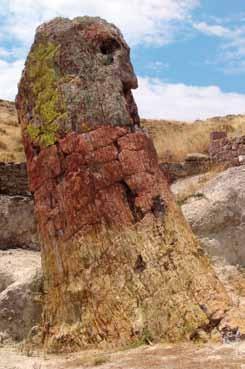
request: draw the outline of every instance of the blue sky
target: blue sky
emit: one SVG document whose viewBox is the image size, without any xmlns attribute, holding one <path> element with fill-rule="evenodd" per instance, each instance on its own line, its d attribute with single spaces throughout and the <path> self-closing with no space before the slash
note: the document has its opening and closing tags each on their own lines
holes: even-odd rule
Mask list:
<svg viewBox="0 0 245 369">
<path fill-rule="evenodd" d="M 192 120 L 210 117 L 215 115 L 236 114 L 245 114 L 245 0 L 80 0 L 0 0 L 0 98 L 13 99 L 16 93 L 16 88 L 27 53 L 33 40 L 35 29 L 37 25 L 56 16 L 74 17 L 80 15 L 98 15 L 114 23 L 120 27 L 131 47 L 132 60 L 139 80 L 139 88 L 134 94 L 142 117 L 164 119 Z"/>
<path fill-rule="evenodd" d="M 173 83 L 181 82 L 187 84 L 206 86 L 214 84 L 220 86 L 223 91 L 245 93 L 245 86 L 244 79 L 240 77 L 245 74 L 245 0 L 239 0 L 232 1 L 228 0 L 206 0 L 200 2 L 200 6 L 195 9 L 192 13 L 192 19 L 182 24 L 183 28 L 177 35 L 174 41 L 164 46 L 158 45 L 150 45 L 143 48 L 140 44 L 133 49 L 133 59 L 136 70 L 140 76 L 144 76 L 157 77 L 163 80 Z M 243 49 L 237 59 L 236 54 L 239 50 L 235 46 L 231 47 L 232 37 L 234 41 L 239 39 L 243 44 Z M 217 36 L 217 31 L 207 28 L 216 26 L 224 28 L 223 33 L 227 28 L 227 35 Z M 231 36 L 232 32 L 240 30 L 244 27 L 241 35 Z M 228 52 L 232 52 L 233 56 L 228 56 Z"/>
</svg>

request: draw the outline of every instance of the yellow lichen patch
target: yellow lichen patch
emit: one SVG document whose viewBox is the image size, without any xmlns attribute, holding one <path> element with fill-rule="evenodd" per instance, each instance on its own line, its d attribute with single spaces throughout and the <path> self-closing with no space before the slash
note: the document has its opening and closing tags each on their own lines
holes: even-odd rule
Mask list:
<svg viewBox="0 0 245 369">
<path fill-rule="evenodd" d="M 59 75 L 55 68 L 55 58 L 60 47 L 52 43 L 46 44 L 39 44 L 31 51 L 28 61 L 28 72 L 32 86 L 33 96 L 35 104 L 34 111 L 40 118 L 42 125 L 40 126 L 36 126 L 29 124 L 27 128 L 27 131 L 32 140 L 38 141 L 41 145 L 46 146 L 54 144 L 56 140 L 56 134 L 58 130 L 58 125 L 54 123 L 55 120 L 65 113 L 65 105 L 62 96 L 58 89 L 58 85 Z"/>
<path fill-rule="evenodd" d="M 52 145 L 56 142 L 56 133 L 58 129 L 59 128 L 57 124 L 53 122 L 54 123 L 46 124 L 44 125 L 39 127 L 29 124 L 27 127 L 27 131 L 29 135 L 32 140 L 38 142 L 41 146 L 45 146 L 46 147 Z"/>
</svg>

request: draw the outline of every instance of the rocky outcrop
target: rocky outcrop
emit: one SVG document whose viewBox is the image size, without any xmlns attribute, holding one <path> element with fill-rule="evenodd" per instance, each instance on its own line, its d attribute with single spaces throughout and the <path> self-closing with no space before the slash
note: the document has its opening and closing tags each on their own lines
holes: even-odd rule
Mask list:
<svg viewBox="0 0 245 369">
<path fill-rule="evenodd" d="M 189 199 L 182 207 L 182 209 L 193 230 L 200 240 L 203 247 L 212 259 L 217 274 L 221 280 L 233 302 L 234 308 L 230 310 L 220 325 L 223 331 L 227 333 L 225 341 L 241 339 L 245 339 L 245 276 L 243 271 L 245 264 L 245 239 L 244 234 L 245 230 L 244 217 L 244 201 L 245 167 L 241 166 L 227 170 L 208 182 L 200 188 Z M 174 188 L 175 192 L 177 188 L 175 184 Z M 182 186 L 182 191 L 186 190 Z"/>
<path fill-rule="evenodd" d="M 26 167 L 26 163 L 6 163 L 0 162 L 0 194 L 3 195 L 15 196 L 13 195 L 29 196 L 31 195 L 28 187 L 28 183 Z"/>
<path fill-rule="evenodd" d="M 39 243 L 39 239 L 37 231 L 35 218 L 34 213 L 34 206 L 32 198 L 24 196 L 14 196 L 0 195 L 0 249 L 21 248 L 36 250 L 40 249 Z"/>
<path fill-rule="evenodd" d="M 40 254 L 35 252 L 23 250 L 10 250 L 8 251 L 0 251 L 0 344 L 4 341 L 19 341 L 27 337 L 32 328 L 38 324 L 40 324 L 42 307 L 41 303 L 42 293 L 42 279 L 40 258 Z"/>
<path fill-rule="evenodd" d="M 33 200 L 29 191 L 25 164 L 5 163 L 0 163 L 0 249 L 19 248 L 23 248 L 37 250 L 40 248 L 34 212 L 34 207 Z"/>
<path fill-rule="evenodd" d="M 158 166 L 157 155 L 151 140 L 139 126 L 139 118 L 131 89 L 138 87 L 129 56 L 129 50 L 118 28 L 98 18 L 83 17 L 72 20 L 58 18 L 39 27 L 21 79 L 16 103 L 24 140 L 30 188 L 34 195 L 36 212 L 42 243 L 42 263 L 44 271 L 44 290 L 45 294 L 43 335 L 48 348 L 58 350 L 69 350 L 101 344 L 120 345 L 135 341 L 164 339 L 173 341 L 196 336 L 197 332 L 205 330 L 209 333 L 218 326 L 230 306 L 230 300 L 174 201 L 162 172 Z"/>
<path fill-rule="evenodd" d="M 233 264 L 238 264 L 245 267 L 245 225 L 244 221 L 245 217 L 245 200 L 244 196 L 245 180 L 245 166 L 234 168 L 226 170 L 210 181 L 201 189 L 198 190 L 198 197 L 195 193 L 182 208 L 185 216 L 194 231 L 200 239 L 204 247 L 210 255 L 225 258 L 228 263 Z"/>
<path fill-rule="evenodd" d="M 196 175 L 207 172 L 211 166 L 211 162 L 209 156 L 204 154 L 198 153 L 194 153 L 186 155 L 185 161 L 178 163 L 168 162 L 160 164 L 160 167 L 169 181 L 171 183 L 181 178 L 185 178 L 191 176 Z"/>
</svg>

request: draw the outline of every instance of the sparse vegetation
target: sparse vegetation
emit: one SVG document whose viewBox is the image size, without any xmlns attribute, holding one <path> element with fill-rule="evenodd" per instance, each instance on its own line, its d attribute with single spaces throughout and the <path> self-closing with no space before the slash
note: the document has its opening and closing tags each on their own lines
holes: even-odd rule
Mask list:
<svg viewBox="0 0 245 369">
<path fill-rule="evenodd" d="M 205 121 L 198 121 L 191 123 L 173 121 L 155 120 L 142 120 L 142 125 L 148 130 L 154 141 L 155 146 L 161 161 L 174 162 L 179 162 L 184 160 L 187 154 L 192 153 L 207 153 L 210 139 L 210 133 L 213 131 L 226 131 L 229 137 L 245 135 L 245 116 L 239 115 L 229 116 L 209 119 Z"/>
<path fill-rule="evenodd" d="M 1 141 L 0 142 L 0 150 L 5 150 L 3 151 L 7 150 L 7 146 L 6 143 L 5 143 Z"/>
<path fill-rule="evenodd" d="M 22 143 L 20 127 L 18 126 L 16 113 L 14 103 L 6 101 L 0 100 L 0 161 L 7 162 L 20 162 L 24 161 L 24 152 Z"/>
</svg>

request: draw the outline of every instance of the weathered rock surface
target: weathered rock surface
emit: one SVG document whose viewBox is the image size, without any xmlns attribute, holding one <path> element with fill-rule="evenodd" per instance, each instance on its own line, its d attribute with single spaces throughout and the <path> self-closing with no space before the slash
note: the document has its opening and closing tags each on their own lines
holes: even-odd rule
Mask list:
<svg viewBox="0 0 245 369">
<path fill-rule="evenodd" d="M 158 166 L 157 155 L 151 140 L 140 128 L 137 109 L 130 89 L 138 86 L 129 57 L 129 50 L 119 30 L 114 26 L 98 18 L 83 17 L 72 20 L 58 18 L 39 27 L 21 79 L 17 101 L 18 116 L 23 132 L 30 188 L 34 195 L 36 212 L 42 243 L 42 263 L 44 270 L 44 282 L 45 296 L 43 333 L 48 347 L 58 350 L 69 350 L 101 344 L 120 345 L 139 340 L 176 340 L 194 337 L 198 331 L 207 331 L 210 335 L 212 328 L 217 327 L 230 306 L 231 302 L 174 201 L 162 172 Z"/>
<path fill-rule="evenodd" d="M 28 183 L 26 167 L 26 163 L 18 163 L 20 164 L 12 163 L 6 163 L 0 162 L 0 194 L 3 195 L 15 196 L 16 195 L 26 196 L 30 196 L 30 192 L 28 187 Z"/>
<path fill-rule="evenodd" d="M 245 267 L 245 197 L 244 193 L 245 183 L 245 166 L 234 168 L 226 170 L 209 182 L 203 188 L 198 190 L 198 196 L 193 195 L 182 207 L 185 216 L 195 233 L 199 238 L 203 246 L 208 252 L 211 255 L 225 258 L 228 263 L 233 264 L 238 264 Z"/>
<path fill-rule="evenodd" d="M 11 248 L 22 248 L 35 250 L 39 250 L 40 246 L 39 243 L 39 238 L 37 232 L 36 223 L 34 215 L 34 207 L 32 198 L 27 196 L 14 196 L 0 195 L 0 249 L 4 250 Z"/>
<path fill-rule="evenodd" d="M 191 153 L 193 154 L 188 154 L 183 162 L 175 163 L 171 162 L 161 163 L 160 166 L 164 173 L 167 177 L 170 183 L 176 181 L 177 179 L 184 178 L 191 176 L 196 175 L 207 172 L 211 166 L 211 162 L 209 156 L 204 154 L 198 153 Z"/>
<path fill-rule="evenodd" d="M 29 191 L 27 178 L 26 165 L 23 163 L 19 164 L 11 163 L 0 163 L 0 249 L 17 248 L 23 248 L 36 250 L 40 249 L 34 212 L 34 207 L 33 200 Z"/>
<path fill-rule="evenodd" d="M 209 154 L 212 161 L 225 164 L 228 166 L 236 166 L 244 164 L 245 152 L 245 136 L 243 136 L 228 138 L 226 132 L 215 132 L 211 133 L 210 137 Z"/>
<path fill-rule="evenodd" d="M 234 308 L 230 310 L 221 323 L 220 326 L 225 334 L 224 340 L 227 341 L 245 338 L 245 272 L 243 258 L 238 257 L 243 251 L 244 247 L 243 236 L 239 239 L 239 235 L 244 233 L 242 232 L 237 233 L 236 228 L 227 216 L 227 210 L 231 218 L 231 211 L 239 213 L 243 203 L 240 198 L 236 201 L 228 195 L 231 189 L 231 178 L 235 177 L 234 186 L 232 190 L 238 194 L 242 195 L 243 181 L 240 180 L 244 173 L 240 173 L 238 168 L 235 170 L 229 170 L 221 175 L 216 174 L 216 178 L 207 182 L 205 175 L 195 176 L 178 181 L 171 186 L 172 191 L 178 198 L 182 198 L 194 188 L 198 189 L 188 196 L 189 201 L 183 206 L 183 211 L 193 228 L 212 260 L 214 269 L 225 287 L 233 303 Z M 219 191 L 214 190 L 215 184 L 220 181 Z M 223 224 L 218 221 L 224 216 L 227 223 Z M 237 252 L 237 248 L 241 250 L 240 254 Z M 243 227 L 242 223 L 236 226 Z M 207 197 L 205 191 L 208 189 Z M 212 246 L 216 245 L 217 249 Z M 205 206 L 203 201 L 205 198 Z"/>
<path fill-rule="evenodd" d="M 62 136 L 68 131 L 85 132 L 100 125 L 107 124 L 129 126 L 137 125 L 139 121 L 136 105 L 130 89 L 137 87 L 137 81 L 129 57 L 129 49 L 120 32 L 115 26 L 107 23 L 99 18 L 79 17 L 73 20 L 57 18 L 51 22 L 44 24 L 37 29 L 36 37 L 27 61 L 27 67 L 24 72 L 17 100 L 18 113 L 22 123 L 26 125 L 31 137 L 43 144 L 52 144 L 54 139 L 54 133 Z"/>
<path fill-rule="evenodd" d="M 26 338 L 32 327 L 40 323 L 41 317 L 41 303 L 40 298 L 42 287 L 42 279 L 40 258 L 40 254 L 36 252 L 24 250 L 11 250 L 6 251 L 0 251 L 0 343 L 6 339 L 7 340 L 19 341 Z"/>
</svg>

